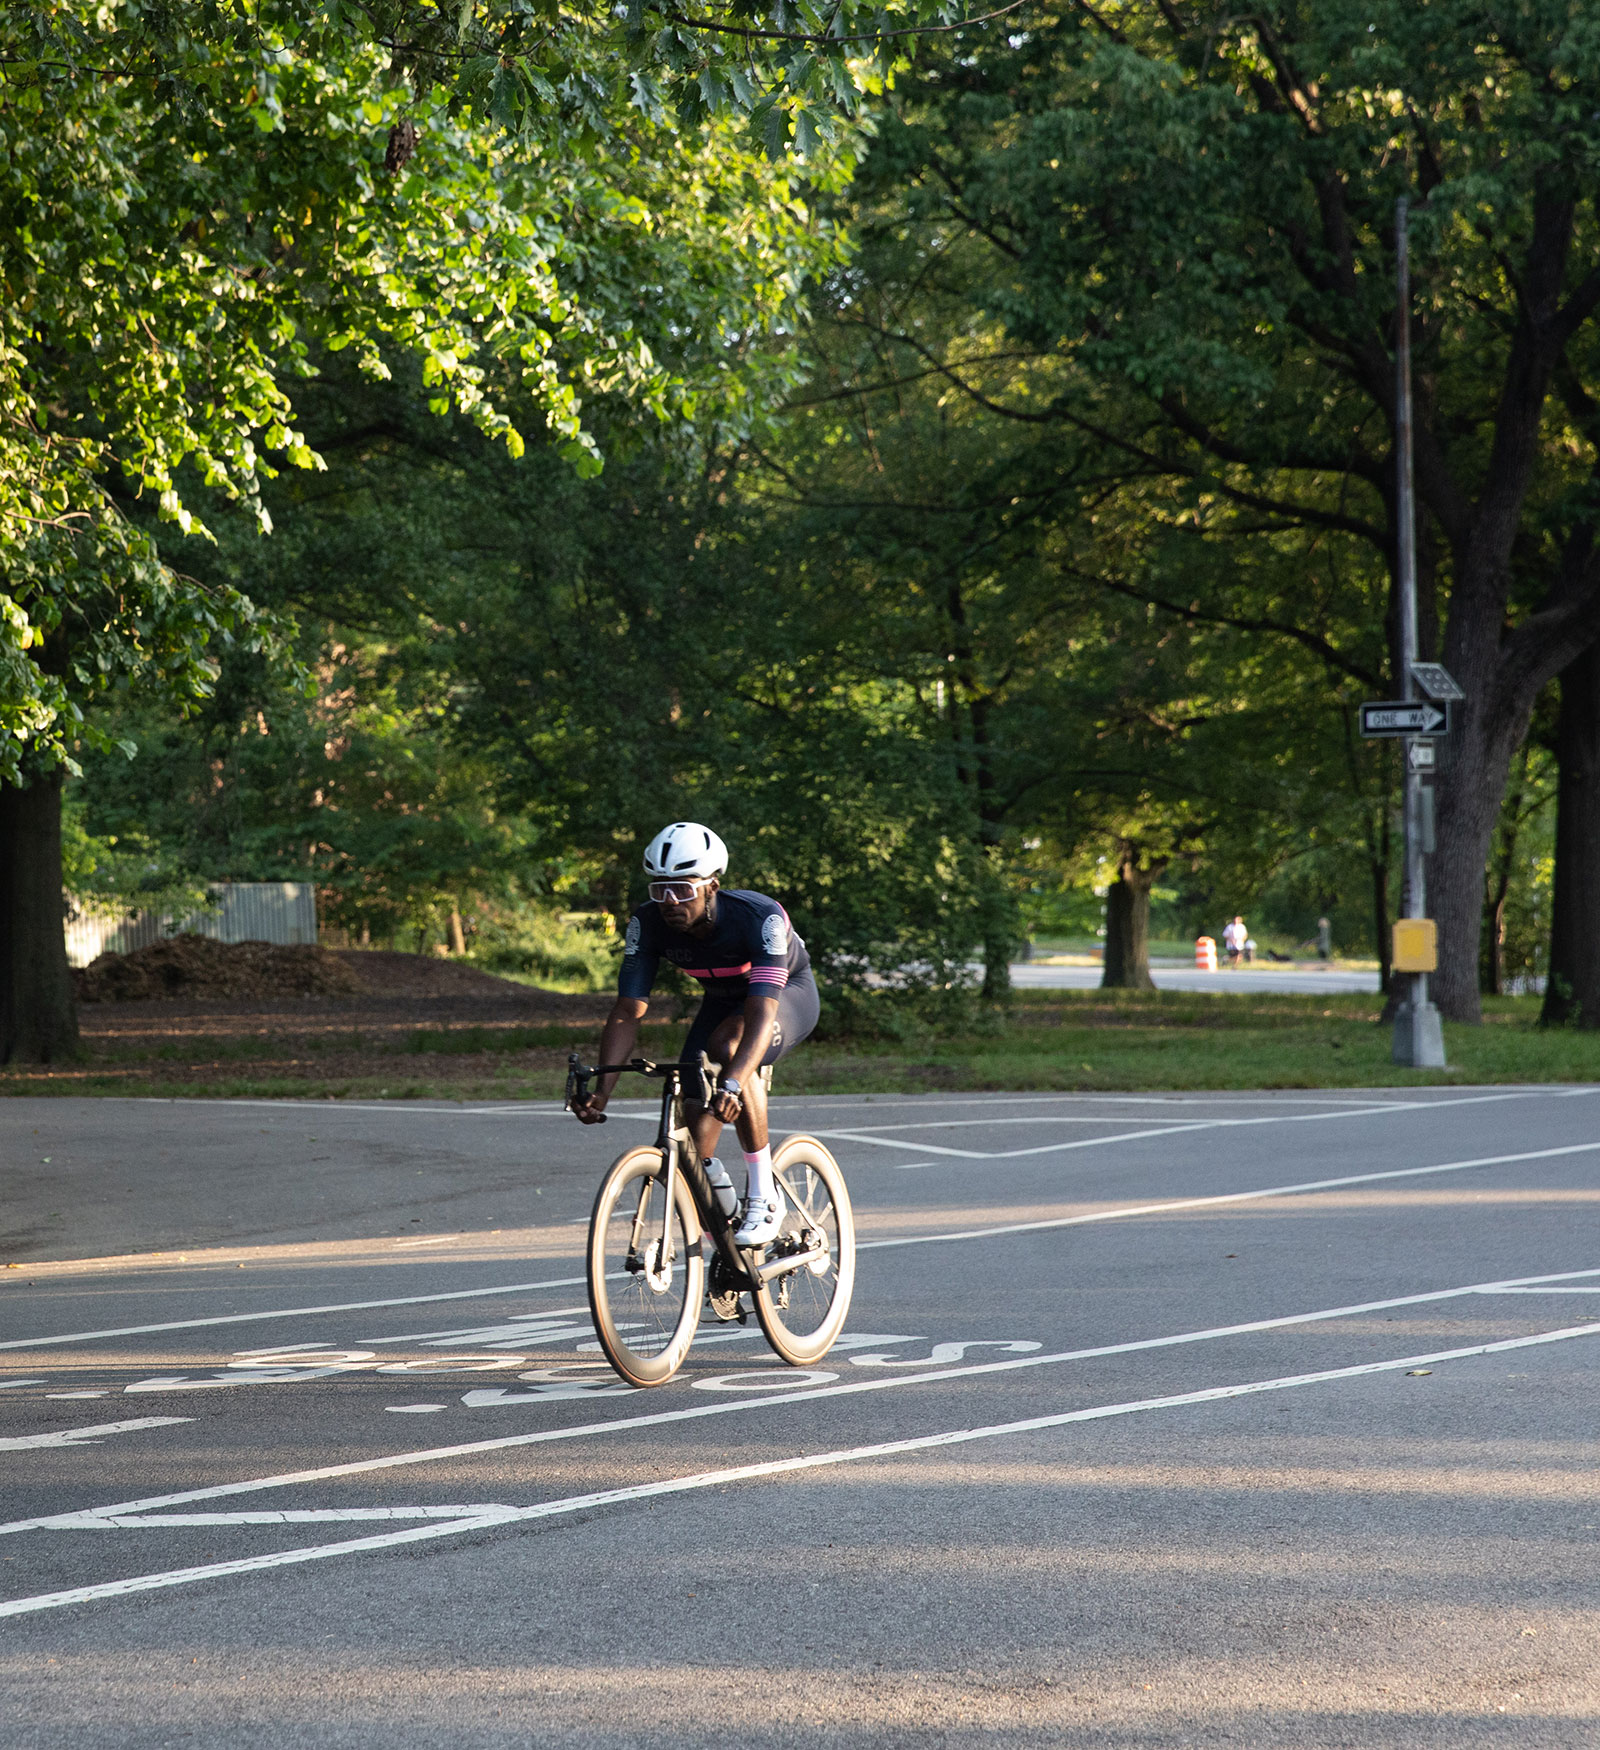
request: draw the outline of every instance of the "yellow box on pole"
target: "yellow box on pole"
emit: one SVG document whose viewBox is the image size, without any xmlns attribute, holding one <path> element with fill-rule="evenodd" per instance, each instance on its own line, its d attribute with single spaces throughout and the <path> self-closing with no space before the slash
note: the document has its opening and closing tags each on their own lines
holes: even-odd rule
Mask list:
<svg viewBox="0 0 1600 1750">
<path fill-rule="evenodd" d="M 1437 968 L 1437 932 L 1435 920 L 1426 918 L 1397 919 L 1393 926 L 1392 945 L 1392 964 L 1395 971 L 1413 973 L 1434 972 Z"/>
</svg>

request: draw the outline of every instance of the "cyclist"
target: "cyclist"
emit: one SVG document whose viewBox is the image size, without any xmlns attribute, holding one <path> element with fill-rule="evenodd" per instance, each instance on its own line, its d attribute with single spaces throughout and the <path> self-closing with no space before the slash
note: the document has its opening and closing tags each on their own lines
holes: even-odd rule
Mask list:
<svg viewBox="0 0 1600 1750">
<path fill-rule="evenodd" d="M 661 960 L 666 960 L 703 984 L 704 996 L 682 1050 L 686 1060 L 702 1050 L 722 1066 L 709 1108 L 695 1103 L 690 1107 L 693 1136 L 715 1187 L 731 1186 L 712 1160 L 724 1123 L 735 1123 L 747 1169 L 747 1196 L 734 1243 L 750 1247 L 768 1244 L 778 1233 L 784 1205 L 773 1175 L 762 1068 L 775 1063 L 809 1035 L 818 1020 L 819 998 L 805 944 L 794 932 L 783 906 L 763 894 L 719 886 L 729 858 L 721 837 L 698 823 L 680 821 L 663 829 L 648 845 L 643 859 L 650 895 L 628 922 L 617 998 L 604 1027 L 599 1062 L 616 1064 L 630 1059 Z M 616 1078 L 603 1076 L 587 1100 L 573 1107 L 581 1121 L 593 1124 L 602 1116 Z"/>
</svg>

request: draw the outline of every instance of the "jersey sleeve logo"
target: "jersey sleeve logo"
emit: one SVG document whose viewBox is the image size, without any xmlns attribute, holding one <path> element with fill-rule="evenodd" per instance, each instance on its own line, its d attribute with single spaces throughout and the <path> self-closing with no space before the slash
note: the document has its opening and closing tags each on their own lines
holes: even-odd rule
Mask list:
<svg viewBox="0 0 1600 1750">
<path fill-rule="evenodd" d="M 641 925 L 639 917 L 635 915 L 630 919 L 625 935 L 624 953 L 631 956 L 637 953 L 639 949 L 641 933 Z"/>
<path fill-rule="evenodd" d="M 780 913 L 772 913 L 764 919 L 761 932 L 763 948 L 769 953 L 775 955 L 786 954 L 788 950 L 788 930 L 785 918 Z"/>
</svg>

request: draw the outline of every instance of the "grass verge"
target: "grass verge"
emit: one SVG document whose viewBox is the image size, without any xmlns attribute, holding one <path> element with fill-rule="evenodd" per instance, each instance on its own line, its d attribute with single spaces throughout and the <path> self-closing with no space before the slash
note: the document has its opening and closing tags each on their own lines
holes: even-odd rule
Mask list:
<svg viewBox="0 0 1600 1750">
<path fill-rule="evenodd" d="M 1535 998 L 1487 999 L 1482 1027 L 1446 1026 L 1447 1071 L 1412 1071 L 1391 1064 L 1389 1028 L 1380 1024 L 1381 999 L 1373 996 L 1027 991 L 1002 1008 L 958 1007 L 941 1015 L 871 999 L 827 1012 L 820 1034 L 781 1067 L 777 1087 L 787 1093 L 879 1093 L 945 1091 L 1117 1091 L 1363 1087 L 1600 1081 L 1600 1033 L 1540 1029 Z M 314 1040 L 190 1038 L 145 1045 L 108 1037 L 76 1064 L 0 1070 L 0 1094 L 38 1094 L 509 1101 L 560 1097 L 567 1051 L 593 1054 L 597 1030 L 560 1024 L 498 1027 L 471 1024 L 423 1029 L 382 1041 L 333 1030 Z M 682 1024 L 645 1028 L 640 1049 L 661 1058 L 680 1048 Z"/>
</svg>

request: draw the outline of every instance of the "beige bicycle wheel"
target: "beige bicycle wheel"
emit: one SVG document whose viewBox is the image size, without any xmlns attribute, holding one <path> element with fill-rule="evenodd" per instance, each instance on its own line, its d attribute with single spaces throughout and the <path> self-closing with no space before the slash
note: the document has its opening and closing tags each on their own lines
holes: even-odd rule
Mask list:
<svg viewBox="0 0 1600 1750">
<path fill-rule="evenodd" d="M 758 1319 L 774 1353 L 793 1366 L 811 1366 L 825 1355 L 841 1331 L 849 1309 L 855 1272 L 855 1235 L 853 1214 L 843 1174 L 827 1148 L 815 1138 L 799 1134 L 788 1137 L 774 1153 L 773 1172 L 786 1204 L 782 1227 L 763 1253 L 766 1265 L 789 1256 L 806 1255 L 809 1261 L 766 1281 L 753 1297 Z"/>
<path fill-rule="evenodd" d="M 663 1257 L 663 1217 L 666 1212 L 665 1163 L 661 1150 L 647 1146 L 625 1152 L 609 1169 L 599 1188 L 590 1221 L 587 1262 L 589 1301 L 602 1351 L 623 1380 L 642 1388 L 670 1381 L 687 1355 L 698 1323 L 705 1285 L 699 1221 L 690 1192 L 681 1175 L 674 1175 L 674 1205 L 666 1231 L 666 1251 Z"/>
</svg>

